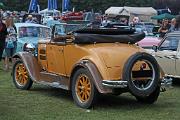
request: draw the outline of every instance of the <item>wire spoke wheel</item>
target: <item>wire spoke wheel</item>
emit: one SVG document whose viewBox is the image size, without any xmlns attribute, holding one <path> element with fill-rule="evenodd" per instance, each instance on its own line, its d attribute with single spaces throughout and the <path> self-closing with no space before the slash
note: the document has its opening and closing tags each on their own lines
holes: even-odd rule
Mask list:
<svg viewBox="0 0 180 120">
<path fill-rule="evenodd" d="M 24 64 L 21 60 L 17 60 L 14 65 L 13 68 L 12 74 L 13 76 L 13 81 L 16 87 L 16 88 L 26 90 L 30 89 L 31 85 L 32 87 L 33 82 L 30 78 L 27 70 Z"/>
<path fill-rule="evenodd" d="M 89 78 L 85 75 L 84 74 L 80 76 L 79 77 L 76 83 L 76 93 L 78 97 L 78 98 L 81 102 L 85 102 L 89 100 L 91 92 L 91 86 Z"/>
<path fill-rule="evenodd" d="M 23 86 L 27 83 L 28 79 L 28 74 L 26 69 L 23 63 L 21 63 L 17 65 L 15 69 L 16 76 L 15 76 L 17 84 L 20 86 Z"/>
<path fill-rule="evenodd" d="M 77 105 L 83 108 L 90 108 L 96 103 L 98 95 L 98 92 L 95 86 L 93 80 L 94 82 L 94 80 L 91 74 L 88 70 L 89 69 L 81 68 L 77 70 L 74 74 L 72 80 L 72 86 L 71 84 L 72 90 L 72 94 L 74 101 L 76 104 Z"/>
</svg>

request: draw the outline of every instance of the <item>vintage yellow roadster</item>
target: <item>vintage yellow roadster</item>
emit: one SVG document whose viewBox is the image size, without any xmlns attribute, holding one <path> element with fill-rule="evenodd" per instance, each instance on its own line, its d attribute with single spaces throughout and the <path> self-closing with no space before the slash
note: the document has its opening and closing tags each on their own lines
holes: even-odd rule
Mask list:
<svg viewBox="0 0 180 120">
<path fill-rule="evenodd" d="M 163 72 L 156 61 L 151 55 L 147 53 L 141 48 L 134 44 L 144 38 L 144 33 L 140 34 L 135 34 L 131 31 L 124 31 L 113 29 L 84 29 L 78 30 L 70 34 L 66 35 L 58 35 L 57 29 L 54 29 L 54 36 L 50 39 L 39 41 L 38 46 L 38 57 L 33 56 L 30 52 L 20 52 L 13 56 L 17 60 L 14 64 L 12 73 L 13 79 L 14 84 L 18 89 L 27 90 L 31 88 L 33 82 L 39 83 L 44 85 L 48 85 L 53 87 L 60 88 L 71 91 L 74 100 L 77 105 L 83 108 L 89 108 L 93 106 L 96 102 L 99 94 L 111 94 L 118 95 L 125 92 L 129 92 L 136 97 L 138 101 L 146 103 L 154 103 L 157 99 L 161 90 L 164 90 L 164 86 L 170 84 L 172 80 L 164 79 L 163 76 Z"/>
</svg>

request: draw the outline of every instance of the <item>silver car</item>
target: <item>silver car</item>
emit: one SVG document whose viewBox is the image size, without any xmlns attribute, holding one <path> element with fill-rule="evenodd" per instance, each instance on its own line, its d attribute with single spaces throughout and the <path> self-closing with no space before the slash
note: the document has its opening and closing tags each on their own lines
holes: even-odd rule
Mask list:
<svg viewBox="0 0 180 120">
<path fill-rule="evenodd" d="M 160 43 L 159 46 L 153 46 L 153 52 L 151 51 L 153 56 L 154 56 L 163 70 L 165 72 L 166 76 L 178 78 L 180 78 L 180 41 L 180 31 L 174 31 L 176 32 L 168 33 Z"/>
</svg>

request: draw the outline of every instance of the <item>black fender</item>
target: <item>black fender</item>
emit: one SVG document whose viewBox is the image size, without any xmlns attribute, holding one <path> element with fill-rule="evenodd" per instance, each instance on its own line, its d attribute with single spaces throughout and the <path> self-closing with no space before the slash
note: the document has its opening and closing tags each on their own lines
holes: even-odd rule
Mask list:
<svg viewBox="0 0 180 120">
<path fill-rule="evenodd" d="M 101 75 L 99 71 L 95 65 L 91 61 L 87 60 L 82 60 L 76 64 L 75 65 L 73 68 L 72 72 L 71 73 L 70 80 L 72 81 L 73 76 L 77 69 L 81 68 L 85 68 L 86 69 L 90 72 L 92 76 L 94 81 L 93 81 L 96 87 L 100 94 L 101 93 L 105 94 L 110 93 L 112 93 L 112 89 L 107 88 L 103 87 L 102 83 L 102 79 L 103 80 Z M 70 84 L 71 86 L 71 83 Z"/>
<path fill-rule="evenodd" d="M 39 65 L 37 60 L 31 53 L 27 52 L 20 52 L 16 53 L 13 57 L 13 58 L 22 60 L 22 61 L 24 64 L 28 72 L 30 78 L 34 81 L 39 81 L 40 77 L 40 69 L 41 71 L 40 65 Z"/>
</svg>

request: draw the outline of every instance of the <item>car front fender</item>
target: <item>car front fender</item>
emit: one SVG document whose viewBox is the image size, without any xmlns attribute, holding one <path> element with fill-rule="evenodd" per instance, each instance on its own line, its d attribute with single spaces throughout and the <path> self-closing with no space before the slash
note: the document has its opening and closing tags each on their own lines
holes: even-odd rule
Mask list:
<svg viewBox="0 0 180 120">
<path fill-rule="evenodd" d="M 26 52 L 20 52 L 16 53 L 13 57 L 13 58 L 22 60 L 22 61 L 24 64 L 28 72 L 30 78 L 34 81 L 39 81 L 40 77 L 40 72 L 41 68 L 39 64 L 38 63 L 37 59 L 30 53 Z"/>
</svg>

